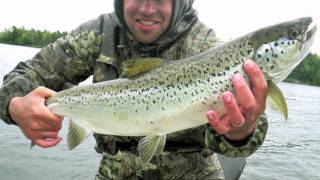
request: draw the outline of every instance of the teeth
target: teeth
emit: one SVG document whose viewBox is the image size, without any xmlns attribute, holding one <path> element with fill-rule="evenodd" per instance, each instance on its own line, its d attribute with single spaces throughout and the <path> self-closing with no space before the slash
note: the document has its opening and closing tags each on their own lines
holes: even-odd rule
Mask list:
<svg viewBox="0 0 320 180">
<path fill-rule="evenodd" d="M 153 21 L 139 20 L 140 23 L 144 25 L 150 26 L 155 24 L 157 23 Z"/>
</svg>

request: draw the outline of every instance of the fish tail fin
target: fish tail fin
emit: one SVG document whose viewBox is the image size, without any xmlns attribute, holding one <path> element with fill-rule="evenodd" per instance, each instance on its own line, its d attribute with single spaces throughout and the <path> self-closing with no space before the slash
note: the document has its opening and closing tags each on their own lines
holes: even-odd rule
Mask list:
<svg viewBox="0 0 320 180">
<path fill-rule="evenodd" d="M 141 157 L 143 164 L 147 164 L 152 158 L 154 155 L 158 155 L 163 151 L 166 141 L 166 135 L 160 135 L 162 136 L 156 135 L 150 135 L 143 138 L 139 141 L 138 148 L 138 152 L 140 157 Z"/>
<path fill-rule="evenodd" d="M 73 150 L 76 147 L 91 134 L 91 131 L 88 130 L 82 127 L 71 120 L 70 119 L 69 126 L 69 130 L 67 139 L 67 143 L 69 150 Z"/>
<path fill-rule="evenodd" d="M 268 104 L 269 104 L 271 109 L 278 112 L 284 116 L 285 120 L 289 119 L 288 118 L 288 111 L 286 102 L 284 97 L 283 94 L 280 89 L 275 83 L 270 80 L 268 82 Z"/>
</svg>

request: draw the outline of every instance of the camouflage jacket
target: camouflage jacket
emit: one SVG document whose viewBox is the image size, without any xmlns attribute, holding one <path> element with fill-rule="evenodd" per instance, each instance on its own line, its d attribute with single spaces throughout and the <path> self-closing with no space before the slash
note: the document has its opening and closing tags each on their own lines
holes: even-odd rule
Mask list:
<svg viewBox="0 0 320 180">
<path fill-rule="evenodd" d="M 44 86 L 54 90 L 58 91 L 77 84 L 92 75 L 94 82 L 104 81 L 117 78 L 121 71 L 119 64 L 123 61 L 130 58 L 153 56 L 160 57 L 166 59 L 178 60 L 198 53 L 218 44 L 219 42 L 213 31 L 205 26 L 196 18 L 192 18 L 190 22 L 182 26 L 188 26 L 184 32 L 181 32 L 182 36 L 177 37 L 173 43 L 165 44 L 158 43 L 153 46 L 154 48 L 137 43 L 131 35 L 117 20 L 114 13 L 102 15 L 98 18 L 83 24 L 66 36 L 45 47 L 30 60 L 18 64 L 15 69 L 4 77 L 3 85 L 0 91 L 0 118 L 9 124 L 13 123 L 8 112 L 8 105 L 11 98 L 17 96 L 23 96 L 39 86 Z M 263 142 L 267 129 L 267 122 L 264 116 L 257 121 L 257 127 L 252 136 L 240 144 L 234 144 L 227 141 L 223 136 L 219 135 L 208 125 L 204 125 L 199 127 L 178 132 L 169 135 L 167 141 L 167 147 L 174 150 L 202 148 L 206 145 L 215 152 L 230 156 L 248 156 L 256 150 Z M 96 134 L 98 152 L 107 152 L 111 154 L 116 154 L 118 150 L 124 147 L 129 149 L 134 148 L 140 138 L 133 137 L 104 136 Z"/>
</svg>

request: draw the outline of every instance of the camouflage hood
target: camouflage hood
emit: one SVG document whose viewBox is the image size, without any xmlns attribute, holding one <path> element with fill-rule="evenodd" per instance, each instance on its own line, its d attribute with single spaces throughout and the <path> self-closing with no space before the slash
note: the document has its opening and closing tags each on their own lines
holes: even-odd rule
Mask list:
<svg viewBox="0 0 320 180">
<path fill-rule="evenodd" d="M 158 52 L 167 47 L 182 35 L 186 32 L 197 19 L 196 12 L 192 6 L 194 0 L 173 0 L 173 13 L 171 19 L 170 24 L 168 28 L 156 41 L 151 44 L 146 45 L 142 43 L 137 42 L 133 37 L 129 30 L 125 25 L 123 13 L 123 0 L 115 0 L 114 3 L 115 13 L 121 27 L 124 28 L 125 38 L 126 43 L 132 47 L 140 51 L 151 51 L 157 49 Z"/>
</svg>

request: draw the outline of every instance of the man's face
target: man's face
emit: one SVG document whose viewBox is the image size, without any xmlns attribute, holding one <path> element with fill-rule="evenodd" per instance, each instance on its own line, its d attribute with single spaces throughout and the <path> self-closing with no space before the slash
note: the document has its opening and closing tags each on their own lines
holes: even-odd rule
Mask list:
<svg viewBox="0 0 320 180">
<path fill-rule="evenodd" d="M 124 19 L 126 24 L 135 38 L 137 40 L 142 43 L 148 44 L 153 42 L 168 28 L 170 21 L 172 13 L 173 5 L 172 0 L 124 0 L 123 5 Z"/>
</svg>

